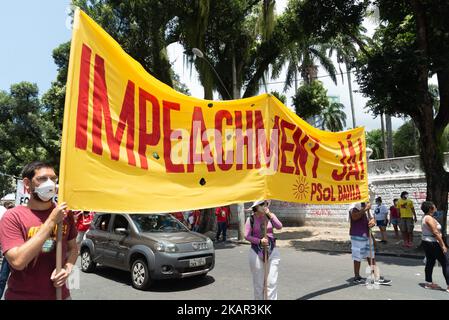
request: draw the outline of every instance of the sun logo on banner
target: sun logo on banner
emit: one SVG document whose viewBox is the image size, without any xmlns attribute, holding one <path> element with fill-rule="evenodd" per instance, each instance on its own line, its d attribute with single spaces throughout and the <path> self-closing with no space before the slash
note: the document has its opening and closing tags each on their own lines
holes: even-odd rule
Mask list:
<svg viewBox="0 0 449 320">
<path fill-rule="evenodd" d="M 296 182 L 293 186 L 293 193 L 296 199 L 302 200 L 306 199 L 309 192 L 309 187 L 306 182 L 306 178 L 304 177 L 299 177 L 296 181 Z"/>
</svg>

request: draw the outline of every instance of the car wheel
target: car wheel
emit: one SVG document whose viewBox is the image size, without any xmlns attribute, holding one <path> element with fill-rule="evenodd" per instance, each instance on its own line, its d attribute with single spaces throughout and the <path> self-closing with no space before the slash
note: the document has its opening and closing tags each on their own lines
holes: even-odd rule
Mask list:
<svg viewBox="0 0 449 320">
<path fill-rule="evenodd" d="M 139 258 L 134 261 L 131 268 L 131 276 L 132 286 L 137 289 L 140 290 L 144 290 L 148 288 L 151 284 L 151 279 L 148 266 L 146 262 L 142 259 Z"/>
<path fill-rule="evenodd" d="M 91 254 L 89 249 L 88 248 L 84 248 L 81 252 L 81 270 L 84 272 L 89 273 L 94 271 L 96 267 L 96 263 L 94 262 Z"/>
</svg>

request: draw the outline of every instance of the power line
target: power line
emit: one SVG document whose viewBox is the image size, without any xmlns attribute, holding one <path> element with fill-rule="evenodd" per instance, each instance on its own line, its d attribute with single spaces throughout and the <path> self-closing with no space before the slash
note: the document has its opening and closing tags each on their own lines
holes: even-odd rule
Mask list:
<svg viewBox="0 0 449 320">
<path fill-rule="evenodd" d="M 287 81 L 276 81 L 274 82 L 266 82 L 267 85 L 272 84 L 282 84 L 286 82 Z M 315 77 L 318 79 L 319 78 L 331 77 L 330 73 L 325 75 Z M 340 73 L 336 73 L 335 76 L 344 75 L 350 73 L 348 72 L 344 72 Z M 355 73 L 355 71 L 350 71 L 351 73 Z"/>
</svg>

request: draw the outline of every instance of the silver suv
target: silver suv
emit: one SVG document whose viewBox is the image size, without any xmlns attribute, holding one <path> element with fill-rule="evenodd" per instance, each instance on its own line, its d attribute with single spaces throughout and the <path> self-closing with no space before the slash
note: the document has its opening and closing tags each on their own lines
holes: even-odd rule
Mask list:
<svg viewBox="0 0 449 320">
<path fill-rule="evenodd" d="M 119 214 L 97 213 L 81 245 L 81 268 L 83 272 L 94 272 L 97 263 L 111 267 L 131 272 L 132 286 L 137 289 L 145 290 L 152 284 L 153 280 L 199 276 L 204 276 L 213 269 L 215 261 L 215 255 L 213 243 L 209 238 L 201 234 L 190 231 L 181 223 L 170 214 Z"/>
</svg>

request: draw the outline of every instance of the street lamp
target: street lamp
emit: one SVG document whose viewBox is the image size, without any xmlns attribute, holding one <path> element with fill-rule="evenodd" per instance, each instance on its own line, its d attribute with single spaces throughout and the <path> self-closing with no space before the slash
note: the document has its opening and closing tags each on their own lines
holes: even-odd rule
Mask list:
<svg viewBox="0 0 449 320">
<path fill-rule="evenodd" d="M 217 78 L 226 92 L 230 100 L 232 97 L 226 88 L 226 87 L 218 74 L 215 69 L 212 65 L 204 55 L 204 54 L 201 50 L 197 48 L 193 48 L 192 51 L 193 54 L 198 58 L 205 60 L 208 64 L 215 74 Z"/>
<path fill-rule="evenodd" d="M 215 69 L 204 55 L 204 54 L 201 50 L 197 48 L 193 48 L 192 53 L 198 58 L 203 59 L 207 62 L 210 67 L 214 72 L 216 76 L 225 90 L 230 99 L 238 99 L 238 94 L 236 89 L 235 70 L 235 59 L 233 59 L 233 82 L 234 96 L 231 96 L 222 81 Z M 245 218 L 244 203 L 237 203 L 238 219 L 238 226 L 239 224 L 238 233 L 238 239 L 243 241 L 244 237 L 245 223 Z"/>
</svg>

